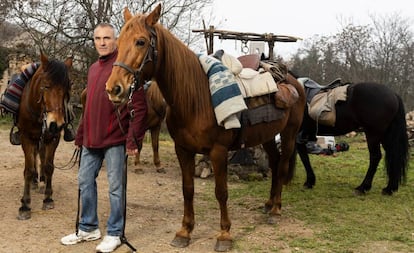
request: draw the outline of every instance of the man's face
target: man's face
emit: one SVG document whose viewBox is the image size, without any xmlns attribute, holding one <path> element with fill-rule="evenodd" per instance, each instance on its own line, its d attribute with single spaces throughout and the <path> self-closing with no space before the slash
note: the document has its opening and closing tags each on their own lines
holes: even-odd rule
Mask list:
<svg viewBox="0 0 414 253">
<path fill-rule="evenodd" d="M 94 36 L 94 41 L 95 47 L 100 57 L 108 55 L 112 53 L 116 48 L 116 40 L 114 36 L 114 30 L 109 27 L 98 27 L 95 29 Z"/>
</svg>

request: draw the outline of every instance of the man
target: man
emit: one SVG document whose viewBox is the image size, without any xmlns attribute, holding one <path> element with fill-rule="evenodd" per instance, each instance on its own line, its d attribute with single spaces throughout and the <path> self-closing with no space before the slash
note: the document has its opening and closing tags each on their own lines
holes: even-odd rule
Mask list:
<svg viewBox="0 0 414 253">
<path fill-rule="evenodd" d="M 103 22 L 94 29 L 94 43 L 100 58 L 88 70 L 87 95 L 83 116 L 79 125 L 75 140 L 75 145 L 82 148 L 78 177 L 81 203 L 81 213 L 78 231 L 62 238 L 61 243 L 65 245 L 75 244 L 84 241 L 92 241 L 101 238 L 101 233 L 98 225 L 97 204 L 97 189 L 96 180 L 104 159 L 106 162 L 106 166 L 109 188 L 110 214 L 107 221 L 107 234 L 96 248 L 96 252 L 111 252 L 121 245 L 121 237 L 123 236 L 125 219 L 124 214 L 124 171 L 125 151 L 128 155 L 135 156 L 138 152 L 137 144 L 143 139 L 145 132 L 145 119 L 147 108 L 143 87 L 135 91 L 128 104 L 116 108 L 109 99 L 105 89 L 105 84 L 110 75 L 112 68 L 117 56 L 115 28 L 111 25 Z M 133 117 L 129 112 L 134 109 Z"/>
</svg>

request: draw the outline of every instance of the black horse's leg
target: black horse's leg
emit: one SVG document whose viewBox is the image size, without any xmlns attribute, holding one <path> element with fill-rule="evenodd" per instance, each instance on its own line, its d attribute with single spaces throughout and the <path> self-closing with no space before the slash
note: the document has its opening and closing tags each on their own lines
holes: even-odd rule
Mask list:
<svg viewBox="0 0 414 253">
<path fill-rule="evenodd" d="M 314 173 L 313 169 L 311 165 L 308 152 L 307 153 L 306 143 L 302 142 L 303 143 L 297 143 L 297 150 L 303 165 L 306 171 L 306 180 L 304 184 L 304 187 L 308 189 L 312 189 L 316 182 L 316 177 Z"/>
<path fill-rule="evenodd" d="M 194 220 L 194 208 L 193 204 L 194 192 L 194 185 L 195 163 L 195 153 L 188 152 L 185 148 L 178 146 L 180 145 L 175 144 L 175 149 L 178 160 L 180 165 L 182 177 L 182 188 L 184 200 L 184 213 L 182 221 L 182 226 L 180 230 L 176 232 L 176 234 L 171 244 L 172 246 L 177 247 L 183 248 L 188 246 L 191 238 L 190 234 L 194 228 L 195 221 Z"/>
<path fill-rule="evenodd" d="M 381 151 L 380 144 L 379 140 L 376 138 L 370 137 L 370 135 L 366 134 L 370 160 L 369 158 L 369 165 L 368 170 L 364 179 L 360 186 L 359 186 L 355 189 L 357 194 L 359 195 L 364 194 L 371 189 L 372 185 L 372 182 L 377 169 L 379 163 L 382 157 Z"/>
</svg>

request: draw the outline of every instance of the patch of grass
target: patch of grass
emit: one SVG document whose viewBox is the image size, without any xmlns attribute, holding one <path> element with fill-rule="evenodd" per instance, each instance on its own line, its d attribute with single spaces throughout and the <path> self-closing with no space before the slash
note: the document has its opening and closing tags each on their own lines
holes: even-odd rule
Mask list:
<svg viewBox="0 0 414 253">
<path fill-rule="evenodd" d="M 411 252 L 414 247 L 413 233 L 414 229 L 414 172 L 409 170 L 406 184 L 400 187 L 399 191 L 392 196 L 383 196 L 380 191 L 387 185 L 387 179 L 382 159 L 374 179 L 372 188 L 365 196 L 355 196 L 354 190 L 362 181 L 367 171 L 369 156 L 363 136 L 351 139 L 345 139 L 350 145 L 350 150 L 346 152 L 339 152 L 336 157 L 311 155 L 311 160 L 317 179 L 315 189 L 309 190 L 302 188 L 306 176 L 303 166 L 298 157 L 295 179 L 289 185 L 285 187 L 282 196 L 283 204 L 282 215 L 303 222 L 306 227 L 314 231 L 313 237 L 309 238 L 299 237 L 287 237 L 282 239 L 292 248 L 304 250 L 304 252 L 375 252 L 367 250 L 367 246 L 387 242 L 387 252 Z M 265 202 L 269 196 L 270 180 L 258 182 L 245 182 L 239 183 L 229 182 L 229 202 L 237 208 L 246 208 Z M 241 252 L 252 249 L 246 249 L 243 243 L 237 243 L 237 250 Z M 215 198 L 210 195 L 207 199 L 217 205 Z M 247 231 L 255 228 L 247 226 L 242 229 Z M 206 195 L 213 191 L 214 183 L 211 190 L 206 190 Z M 255 248 L 252 252 L 262 252 Z M 410 160 L 412 169 L 414 163 Z"/>
</svg>

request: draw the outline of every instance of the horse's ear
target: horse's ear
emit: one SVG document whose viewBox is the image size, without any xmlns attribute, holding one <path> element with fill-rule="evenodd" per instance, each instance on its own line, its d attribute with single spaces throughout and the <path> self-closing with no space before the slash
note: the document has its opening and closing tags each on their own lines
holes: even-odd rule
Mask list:
<svg viewBox="0 0 414 253">
<path fill-rule="evenodd" d="M 146 24 L 151 27 L 157 23 L 160 17 L 161 13 L 161 4 L 162 3 L 158 4 L 156 8 L 146 17 Z"/>
<path fill-rule="evenodd" d="M 64 64 L 68 67 L 66 68 L 71 69 L 73 62 L 73 57 L 68 57 L 65 61 Z"/>
<path fill-rule="evenodd" d="M 41 63 L 43 66 L 47 66 L 49 62 L 48 57 L 42 52 L 41 51 L 40 56 Z"/>
<path fill-rule="evenodd" d="M 124 10 L 124 19 L 125 23 L 132 18 L 132 14 L 131 13 L 127 7 L 125 7 Z"/>
</svg>

